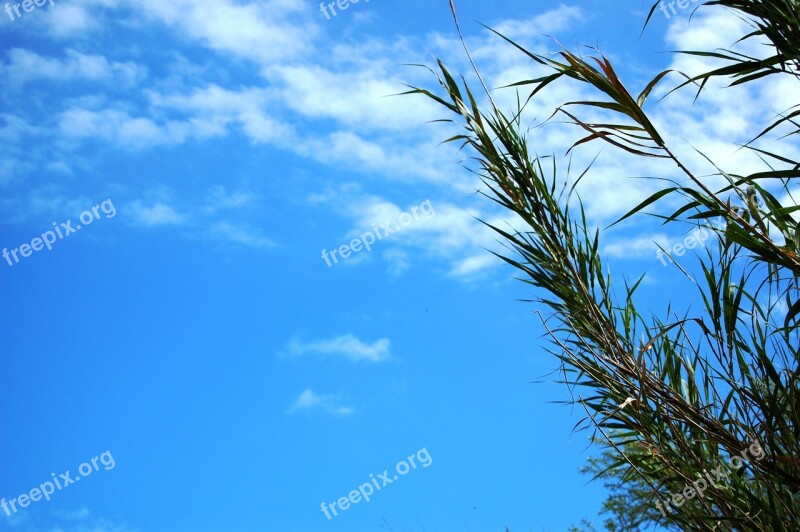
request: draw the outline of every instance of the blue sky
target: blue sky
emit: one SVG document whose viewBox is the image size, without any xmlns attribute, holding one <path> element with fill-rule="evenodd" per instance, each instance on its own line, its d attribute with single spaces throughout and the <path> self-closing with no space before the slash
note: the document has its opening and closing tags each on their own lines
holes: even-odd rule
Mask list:
<svg viewBox="0 0 800 532">
<path fill-rule="evenodd" d="M 0 263 L 0 409 L 6 434 L 0 440 L 0 498 L 11 500 L 108 452 L 115 466 L 93 465 L 91 474 L 10 516 L 0 510 L 0 529 L 27 531 L 273 530 L 292 531 L 559 530 L 597 514 L 604 492 L 577 472 L 587 457 L 587 433 L 571 431 L 584 412 L 554 403 L 570 399 L 566 389 L 548 382 L 555 367 L 533 306 L 515 301 L 535 295 L 486 250 L 501 247 L 477 219 L 515 223 L 475 193 L 480 184 L 461 166 L 465 156 L 442 142 L 452 131 L 429 121 L 445 115 L 422 97 L 392 97 L 405 83 L 433 87 L 436 80 L 416 65 L 441 57 L 455 72 L 470 73 L 445 0 L 361 1 L 327 20 L 316 1 L 57 0 L 15 17 L 0 17 L 0 247 L 17 252 Z M 657 16 L 643 37 L 638 36 L 649 4 L 643 1 L 489 2 L 458 1 L 467 43 L 492 88 L 532 76 L 537 70 L 477 23 L 486 23 L 540 51 L 589 44 L 603 48 L 634 88 L 668 65 L 689 70 L 702 65 L 663 52 L 680 47 L 726 44 L 741 30 L 735 19 L 715 14 Z M 756 165 L 730 143 L 789 99 L 783 87 L 758 87 L 701 100 L 689 111 L 679 95 L 655 109 L 655 119 L 690 158 L 695 144 L 726 164 Z M 652 185 L 626 176 L 668 175 L 674 170 L 648 161 L 636 163 L 593 145 L 575 153 L 576 168 L 601 154 L 581 192 L 593 221 L 605 226 L 647 194 Z M 616 270 L 632 276 L 648 272 L 642 295 L 649 301 L 684 303 L 677 269 L 660 265 L 654 241 L 668 247 L 686 237 L 640 221 L 609 231 L 604 250 Z M 319 505 L 332 502 L 423 449 L 431 460 L 328 521 Z M 557 124 L 531 133 L 538 153 L 561 153 L 578 132 Z M 401 229 L 329 266 L 323 256 L 378 228 L 379 223 Z M 581 97 L 583 89 L 566 86 L 543 95 L 527 112 L 532 124 L 548 116 L 557 103 Z M 498 101 L 510 107 L 515 94 L 498 90 Z"/>
</svg>

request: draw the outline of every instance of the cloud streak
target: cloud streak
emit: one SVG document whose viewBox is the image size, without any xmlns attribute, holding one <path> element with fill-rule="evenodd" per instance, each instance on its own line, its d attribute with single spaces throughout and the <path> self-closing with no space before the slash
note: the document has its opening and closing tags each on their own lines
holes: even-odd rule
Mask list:
<svg viewBox="0 0 800 532">
<path fill-rule="evenodd" d="M 312 355 L 335 358 L 343 358 L 353 362 L 369 362 L 376 363 L 391 360 L 391 343 L 389 339 L 382 338 L 370 344 L 359 339 L 351 333 L 335 338 L 304 343 L 295 338 L 290 341 L 287 351 L 290 356 L 298 357 Z"/>
<path fill-rule="evenodd" d="M 318 395 L 310 388 L 303 391 L 289 408 L 287 413 L 308 412 L 320 411 L 326 414 L 339 417 L 352 415 L 356 412 L 353 407 L 343 404 L 341 397 L 337 395 Z"/>
</svg>

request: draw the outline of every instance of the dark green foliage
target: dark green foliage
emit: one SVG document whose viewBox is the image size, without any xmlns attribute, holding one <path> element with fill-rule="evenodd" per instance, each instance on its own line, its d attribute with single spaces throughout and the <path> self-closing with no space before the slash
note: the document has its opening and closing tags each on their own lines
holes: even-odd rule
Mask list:
<svg viewBox="0 0 800 532">
<path fill-rule="evenodd" d="M 581 427 L 593 429 L 600 453 L 586 468 L 611 489 L 605 506 L 607 530 L 638 530 L 656 525 L 672 530 L 800 530 L 800 507 L 794 495 L 800 492 L 800 291 L 800 229 L 796 218 L 799 207 L 781 205 L 775 194 L 788 193 L 793 180 L 800 176 L 800 164 L 783 154 L 752 145 L 746 146 L 764 160 L 764 170 L 750 175 L 717 169 L 725 185 L 714 190 L 673 152 L 643 108 L 655 86 L 672 78 L 669 71 L 659 73 L 635 95 L 624 86 L 610 61 L 601 55 L 587 59 L 563 49 L 555 56 L 534 53 L 498 34 L 548 73 L 512 85 L 528 96 L 510 116 L 496 107 L 488 91 L 488 109 L 482 109 L 465 82 L 459 82 L 440 61 L 436 73 L 441 92 L 415 88 L 408 92 L 430 97 L 450 111 L 464 132 L 450 139 L 471 151 L 488 198 L 520 217 L 524 230 L 493 227 L 513 251 L 502 258 L 522 275 L 521 280 L 537 290 L 537 302 L 552 343 L 549 351 L 560 363 L 561 380 L 587 415 Z M 600 140 L 634 156 L 667 159 L 683 174 L 681 183 L 670 182 L 619 220 L 649 215 L 644 210 L 679 201 L 680 208 L 660 217 L 665 224 L 695 224 L 711 232 L 708 249 L 698 259 L 696 280 L 687 273 L 703 305 L 679 316 L 673 309 L 641 311 L 635 298 L 640 279 L 624 283 L 621 299 L 612 289 L 612 277 L 601 258 L 601 231 L 591 230 L 574 185 L 568 186 L 557 160 L 532 154 L 520 116 L 526 103 L 558 81 L 582 84 L 596 91 L 597 99 L 563 103 L 553 114 L 564 116 L 585 134 L 565 150 Z M 704 2 L 702 9 L 730 8 L 751 23 L 754 30 L 740 39 L 767 39 L 772 45 L 766 58 L 754 58 L 727 50 L 682 52 L 720 60 L 724 65 L 698 76 L 684 76 L 674 90 L 710 91 L 708 81 L 718 77 L 736 84 L 769 81 L 769 76 L 797 76 L 800 71 L 800 8 L 797 1 L 718 1 Z M 749 460 L 676 509 L 661 512 L 654 504 L 685 489 L 733 457 L 749 451 Z M 752 136 L 754 142 L 780 132 L 784 139 L 797 138 L 798 105 Z M 613 117 L 596 124 L 581 118 L 582 112 L 599 109 Z M 759 459 L 753 458 L 756 448 L 764 452 Z"/>
</svg>

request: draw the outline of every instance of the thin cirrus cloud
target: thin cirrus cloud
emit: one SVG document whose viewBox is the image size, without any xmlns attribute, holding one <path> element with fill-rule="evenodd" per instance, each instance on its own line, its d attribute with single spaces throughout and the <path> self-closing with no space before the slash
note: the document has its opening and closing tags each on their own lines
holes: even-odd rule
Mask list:
<svg viewBox="0 0 800 532">
<path fill-rule="evenodd" d="M 605 245 L 603 249 L 608 256 L 616 258 L 645 258 L 650 257 L 655 258 L 660 246 L 665 249 L 668 249 L 681 240 L 662 233 L 654 233 L 649 235 L 637 236 L 613 241 Z"/>
<path fill-rule="evenodd" d="M 352 407 L 344 404 L 340 396 L 331 394 L 329 395 L 319 395 L 309 388 L 303 391 L 289 408 L 287 413 L 308 412 L 318 411 L 335 416 L 345 416 L 352 415 L 356 410 Z"/>
<path fill-rule="evenodd" d="M 522 227 L 515 215 L 494 216 L 479 209 L 477 205 L 469 207 L 433 199 L 431 204 L 435 209 L 435 216 L 421 217 L 398 233 L 376 243 L 373 248 L 388 265 L 388 272 L 393 275 L 401 275 L 418 261 L 427 257 L 445 263 L 448 276 L 466 281 L 472 281 L 502 262 L 485 251 L 487 249 L 503 250 L 497 246 L 497 234 L 479 220 L 484 220 L 492 225 L 508 230 Z M 337 214 L 351 220 L 352 226 L 342 237 L 343 241 L 358 237 L 380 222 L 397 228 L 400 213 L 409 212 L 413 204 L 397 204 L 384 197 L 364 193 L 358 183 L 350 183 L 337 187 L 330 187 L 322 193 L 309 196 L 308 201 L 311 205 L 317 205 L 332 209 Z M 371 255 L 363 254 L 358 257 L 366 257 Z"/>
<path fill-rule="evenodd" d="M 363 341 L 351 334 L 347 334 L 332 339 L 312 341 L 304 343 L 295 338 L 290 341 L 287 349 L 288 355 L 296 357 L 311 355 L 342 358 L 355 362 L 363 361 L 377 363 L 392 359 L 390 350 L 391 344 L 390 339 L 382 338 L 370 344 Z"/>
<path fill-rule="evenodd" d="M 19 513 L 7 516 L 5 512 L 0 513 L 0 527 L 4 522 L 7 528 L 25 530 L 57 530 L 63 532 L 85 532 L 89 531 L 102 532 L 136 532 L 137 529 L 124 524 L 113 522 L 92 512 L 84 507 L 71 510 L 53 510 L 52 512 L 43 514 Z"/>
<path fill-rule="evenodd" d="M 225 221 L 220 221 L 212 225 L 209 233 L 212 239 L 224 241 L 246 247 L 262 249 L 270 249 L 279 246 L 273 239 L 263 236 L 259 230 L 248 225 L 244 224 L 235 224 Z"/>
<path fill-rule="evenodd" d="M 0 63 L 0 70 L 11 89 L 19 89 L 29 82 L 39 80 L 46 80 L 66 83 L 74 81 L 119 82 L 126 87 L 143 80 L 146 76 L 147 68 L 129 61 L 123 62 L 111 61 L 99 54 L 85 54 L 72 49 L 66 49 L 63 57 L 47 57 L 28 50 L 16 48 L 8 51 L 6 61 Z"/>
<path fill-rule="evenodd" d="M 171 205 L 161 202 L 157 202 L 150 205 L 145 205 L 138 201 L 132 203 L 132 209 L 137 223 L 141 225 L 151 227 L 165 225 L 182 225 L 186 220 L 185 216 L 179 213 Z"/>
<path fill-rule="evenodd" d="M 256 206 L 257 198 L 254 194 L 244 191 L 228 192 L 224 186 L 218 185 L 210 189 L 202 205 L 183 204 L 178 208 L 171 190 L 165 187 L 157 188 L 146 192 L 143 198 L 131 202 L 129 210 L 132 216 L 132 223 L 137 226 L 150 228 L 165 226 L 180 227 L 189 235 L 212 241 L 225 243 L 247 248 L 265 250 L 280 247 L 276 241 L 263 234 L 261 230 L 249 223 L 241 221 L 232 221 L 220 218 L 224 214 L 241 210 L 248 207 Z"/>
<path fill-rule="evenodd" d="M 208 195 L 208 200 L 206 205 L 203 209 L 204 213 L 213 214 L 221 210 L 234 209 L 239 209 L 253 204 L 257 198 L 254 194 L 246 191 L 227 192 L 226 187 L 219 185 L 211 189 Z"/>
</svg>

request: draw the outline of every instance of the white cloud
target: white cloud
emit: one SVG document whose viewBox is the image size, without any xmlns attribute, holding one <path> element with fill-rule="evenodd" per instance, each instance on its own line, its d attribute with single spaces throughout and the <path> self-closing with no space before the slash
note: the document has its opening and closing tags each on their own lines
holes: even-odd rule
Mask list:
<svg viewBox="0 0 800 532">
<path fill-rule="evenodd" d="M 40 17 L 36 19 L 36 23 L 43 25 L 49 36 L 64 39 L 76 37 L 101 27 L 101 23 L 93 12 L 102 4 L 107 4 L 113 0 L 80 0 L 76 2 L 68 3 L 60 2 L 48 9 L 45 17 L 43 13 L 39 13 Z"/>
<path fill-rule="evenodd" d="M 288 413 L 293 413 L 303 411 L 314 411 L 318 410 L 333 416 L 345 416 L 352 415 L 355 411 L 354 407 L 344 405 L 340 396 L 336 395 L 318 395 L 310 389 L 305 389 L 288 409 Z"/>
<path fill-rule="evenodd" d="M 133 532 L 137 530 L 129 526 L 116 523 L 102 517 L 94 515 L 86 508 L 79 508 L 74 510 L 64 510 L 54 509 L 50 512 L 38 514 L 27 512 L 22 512 L 11 517 L 7 521 L 11 528 L 19 527 L 25 530 L 46 530 L 54 532 Z M 5 512 L 0 512 L 0 519 L 5 518 Z"/>
<path fill-rule="evenodd" d="M 415 72 L 408 68 L 398 72 L 395 66 L 380 58 L 376 58 L 377 64 L 333 67 L 329 65 L 310 64 L 281 66 L 270 70 L 267 75 L 270 82 L 280 84 L 279 95 L 283 104 L 301 116 L 333 119 L 352 130 L 369 130 L 394 131 L 418 129 L 421 124 L 438 117 L 438 109 L 432 101 L 418 98 L 391 96 L 405 90 L 404 84 Z"/>
<path fill-rule="evenodd" d="M 305 17 L 294 17 L 298 12 L 307 10 L 299 2 L 286 0 L 267 0 L 263 2 L 245 4 L 231 0 L 217 0 L 210 3 L 205 0 L 173 0 L 169 2 L 158 0 L 140 0 L 132 3 L 147 15 L 183 32 L 188 36 L 198 40 L 211 49 L 258 62 L 265 63 L 297 57 L 311 50 L 314 38 L 318 32 L 318 25 L 309 22 L 308 12 Z"/>
<path fill-rule="evenodd" d="M 40 168 L 36 162 L 42 154 L 42 150 L 48 149 L 47 144 L 38 142 L 47 135 L 48 128 L 33 125 L 34 120 L 29 120 L 17 115 L 0 113 L 0 144 L 3 148 L 3 156 L 0 160 L 0 187 L 25 178 Z M 46 159 L 52 161 L 55 157 L 45 155 Z"/>
<path fill-rule="evenodd" d="M 195 89 L 187 94 L 164 94 L 154 91 L 148 93 L 151 102 L 156 109 L 178 111 L 185 115 L 183 124 L 192 124 L 192 130 L 204 132 L 200 138 L 227 134 L 230 127 L 235 125 L 255 143 L 271 143 L 283 149 L 293 149 L 296 144 L 296 134 L 292 126 L 270 115 L 277 112 L 269 110 L 272 100 L 266 89 L 250 87 L 235 91 L 222 88 L 213 83 L 206 87 Z"/>
<path fill-rule="evenodd" d="M 468 279 L 485 270 L 491 267 L 497 266 L 499 261 L 496 257 L 488 252 L 482 252 L 482 253 L 466 257 L 453 265 L 449 272 L 450 275 L 454 277 Z"/>
<path fill-rule="evenodd" d="M 275 241 L 262 235 L 259 231 L 244 224 L 235 224 L 225 221 L 220 221 L 212 224 L 209 228 L 209 236 L 214 239 L 253 248 L 262 249 L 269 249 L 279 246 Z"/>
<path fill-rule="evenodd" d="M 562 4 L 558 7 L 531 18 L 519 20 L 506 20 L 491 26 L 497 32 L 515 41 L 531 37 L 540 38 L 544 35 L 551 34 L 562 31 L 577 23 L 582 22 L 585 18 L 581 9 L 576 6 L 566 6 Z"/>
<path fill-rule="evenodd" d="M 77 217 L 81 212 L 98 203 L 90 198 L 72 193 L 65 187 L 51 183 L 31 188 L 25 195 L 0 199 L 0 205 L 5 215 L 15 222 L 21 222 L 32 220 L 51 222 L 60 219 L 64 220 Z"/>
<path fill-rule="evenodd" d="M 393 276 L 400 276 L 410 268 L 409 253 L 405 250 L 397 248 L 391 248 L 382 253 L 383 260 L 389 264 L 388 273 Z"/>
<path fill-rule="evenodd" d="M 131 116 L 127 110 L 113 109 L 96 110 L 78 107 L 73 107 L 61 113 L 58 119 L 58 127 L 63 137 L 76 141 L 97 140 L 104 140 L 121 148 L 136 151 L 159 145 L 179 144 L 190 138 L 204 138 L 217 134 L 217 129 L 206 124 L 189 121 L 166 121 L 160 124 L 150 118 Z"/>
<path fill-rule="evenodd" d="M 187 220 L 185 216 L 179 213 L 170 205 L 161 201 L 146 205 L 140 201 L 136 201 L 131 204 L 131 207 L 136 223 L 146 226 L 179 225 L 183 225 Z"/>
<path fill-rule="evenodd" d="M 646 236 L 636 236 L 632 235 L 628 238 L 618 239 L 609 243 L 604 246 L 603 250 L 608 256 L 616 258 L 640 258 L 650 256 L 655 257 L 660 245 L 665 250 L 671 249 L 679 240 L 662 233 L 658 233 Z"/>
<path fill-rule="evenodd" d="M 472 191 L 479 185 L 455 166 L 454 151 L 437 145 L 450 131 L 423 123 L 448 114 L 424 97 L 385 97 L 401 90 L 400 81 L 431 87 L 436 81 L 421 69 L 397 70 L 397 65 L 437 56 L 474 82 L 454 32 L 421 36 L 378 36 L 338 43 L 327 37 L 315 7 L 291 0 L 252 3 L 223 0 L 210 4 L 202 0 L 146 1 L 75 0 L 76 12 L 64 12 L 63 31 L 86 31 L 111 12 L 127 16 L 128 29 L 164 24 L 173 30 L 172 38 L 199 42 L 220 54 L 190 68 L 173 69 L 161 80 L 129 60 L 89 51 L 90 43 L 65 51 L 62 57 L 45 57 L 29 50 L 11 49 L 3 68 L 21 79 L 81 80 L 105 86 L 109 81 L 146 81 L 146 104 L 118 101 L 109 107 L 102 98 L 92 104 L 83 99 L 69 99 L 51 112 L 66 152 L 83 140 L 103 141 L 125 149 L 138 150 L 241 133 L 251 140 L 378 182 L 392 180 L 436 185 L 439 198 Z M 710 173 L 708 166 L 693 150 L 694 145 L 739 173 L 762 168 L 759 160 L 735 145 L 754 124 L 764 123 L 771 113 L 786 110 L 798 88 L 796 82 L 786 81 L 744 89 L 710 90 L 692 107 L 690 90 L 652 105 L 653 119 L 685 158 Z M 480 211 L 491 206 L 482 199 L 475 203 L 437 201 L 437 217 L 409 228 L 380 251 L 393 274 L 400 274 L 423 257 L 443 261 L 445 273 L 461 278 L 474 276 L 499 263 L 481 248 L 495 248 L 497 236 L 473 218 L 480 217 L 499 224 L 511 221 L 502 213 Z M 624 212 L 654 190 L 654 182 L 622 179 L 633 174 L 676 177 L 675 168 L 656 161 L 632 159 L 607 146 L 579 188 L 590 218 L 602 221 Z M 541 68 L 496 36 L 463 21 L 468 43 L 491 88 L 537 75 Z M 694 17 L 673 17 L 666 40 L 672 49 L 724 46 L 742 29 L 741 22 L 718 9 L 708 9 Z M 540 34 L 572 30 L 586 22 L 581 9 L 563 5 L 526 20 L 500 20 L 492 27 L 537 50 L 553 49 L 553 42 Z M 5 147 L 9 156 L 0 163 L 0 184 L 34 170 L 19 148 L 33 135 L 43 135 L 49 128 L 26 126 L 35 122 L 19 116 L 0 131 L 11 139 Z M 384 216 L 396 216 L 402 206 L 387 199 L 365 196 L 349 199 L 338 196 L 343 208 L 333 208 L 352 223 L 350 234 L 361 234 Z M 213 219 L 206 224 L 208 237 L 258 248 L 274 247 L 275 243 L 244 222 Z M 523 115 L 526 125 L 546 117 L 563 101 L 586 99 L 586 86 L 562 84 L 540 93 Z M 530 148 L 538 153 L 561 152 L 581 135 L 578 130 L 556 125 L 529 129 Z M 164 202 L 139 204 L 139 217 L 148 225 L 185 224 L 187 215 Z M 246 193 L 222 192 L 196 211 L 208 216 L 251 204 Z M 598 152 L 599 143 L 574 152 L 573 168 L 582 168 Z M 643 253 L 644 244 L 612 242 L 606 249 L 611 254 Z M 260 74 L 237 84 L 232 73 L 241 58 Z M 691 72 L 703 67 L 705 60 L 680 55 L 671 66 Z M 492 94 L 502 109 L 514 105 L 516 93 L 513 89 Z M 603 113 L 590 111 L 589 117 L 605 122 Z"/>
<path fill-rule="evenodd" d="M 391 275 L 399 275 L 415 263 L 423 259 L 443 260 L 447 265 L 448 275 L 469 280 L 501 263 L 485 249 L 498 249 L 499 235 L 478 220 L 482 219 L 507 231 L 521 225 L 509 214 L 496 215 L 483 213 L 476 207 L 459 206 L 448 202 L 431 200 L 434 216 L 422 217 L 403 227 L 399 221 L 400 213 L 410 213 L 415 204 L 401 206 L 381 197 L 363 193 L 358 185 L 348 184 L 313 195 L 308 199 L 312 204 L 324 205 L 352 221 L 352 226 L 342 238 L 347 241 L 373 230 L 374 224 L 386 224 L 399 230 L 372 245 L 373 252 L 379 252 L 388 261 Z M 476 198 L 477 202 L 487 203 L 484 198 Z"/>
<path fill-rule="evenodd" d="M 75 520 L 82 520 L 88 518 L 92 513 L 86 508 L 81 508 L 76 510 L 70 511 L 59 511 L 55 512 L 58 516 L 66 520 L 74 521 Z"/>
<path fill-rule="evenodd" d="M 112 82 L 128 86 L 141 81 L 146 77 L 146 68 L 131 62 L 114 62 L 99 54 L 85 54 L 72 49 L 65 50 L 63 58 L 46 57 L 28 50 L 14 48 L 7 52 L 8 60 L 0 64 L 0 72 L 6 80 L 6 85 L 18 89 L 30 82 L 38 80 L 56 81 L 62 84 L 75 81 Z"/>
<path fill-rule="evenodd" d="M 391 359 L 391 341 L 384 337 L 371 344 L 362 341 L 350 333 L 335 338 L 304 343 L 297 339 L 292 339 L 288 346 L 288 354 L 292 356 L 302 356 L 310 354 L 332 357 L 342 357 L 352 361 L 383 362 Z"/>
<path fill-rule="evenodd" d="M 437 129 L 423 130 L 425 121 L 438 117 L 433 111 L 434 107 L 425 99 L 408 97 L 385 98 L 400 88 L 399 81 L 390 89 L 380 72 L 352 73 L 357 77 L 371 78 L 364 84 L 383 83 L 382 89 L 368 89 L 369 94 L 359 94 L 353 90 L 350 74 L 314 71 L 311 69 L 287 87 L 280 89 L 249 87 L 232 90 L 214 84 L 183 94 L 151 91 L 147 94 L 153 106 L 160 111 L 176 111 L 183 115 L 183 121 L 172 125 L 174 131 L 182 133 L 190 122 L 194 133 L 201 124 L 208 136 L 228 134 L 235 127 L 256 144 L 267 144 L 313 159 L 331 167 L 346 164 L 349 171 L 358 171 L 382 177 L 421 180 L 448 184 L 452 187 L 463 188 L 466 184 L 454 183 L 447 167 L 453 165 L 452 150 L 438 146 Z M 335 128 L 326 132 L 324 128 L 298 128 L 293 113 L 318 120 L 334 119 Z M 192 135 L 157 137 L 154 133 L 152 142 L 181 142 Z M 416 138 L 421 130 L 425 132 L 424 139 L 398 137 L 399 132 L 416 131 Z M 293 71 L 301 71 L 307 67 L 294 66 Z M 335 78 L 321 81 L 325 76 Z"/>
<path fill-rule="evenodd" d="M 194 205 L 190 202 L 178 203 L 172 199 L 173 192 L 165 186 L 149 190 L 140 198 L 129 203 L 134 225 L 149 227 L 172 226 L 180 226 L 185 236 L 237 245 L 255 249 L 271 249 L 279 246 L 274 240 L 264 235 L 257 229 L 245 222 L 234 222 L 219 217 L 225 212 L 248 206 L 254 203 L 256 197 L 252 193 L 239 191 L 229 194 L 224 186 L 219 185 L 210 188 L 204 201 Z"/>
<path fill-rule="evenodd" d="M 261 109 L 268 100 L 268 94 L 262 89 L 250 87 L 235 91 L 229 90 L 212 83 L 202 88 L 196 88 L 187 94 L 163 94 L 153 91 L 149 91 L 149 96 L 153 104 L 157 106 L 192 112 L 212 112 L 227 118 L 231 118 L 241 113 Z"/>
<path fill-rule="evenodd" d="M 207 203 L 203 210 L 210 215 L 220 210 L 239 209 L 253 204 L 256 198 L 253 193 L 240 191 L 228 193 L 225 187 L 220 185 L 214 187 L 209 191 Z"/>
</svg>

